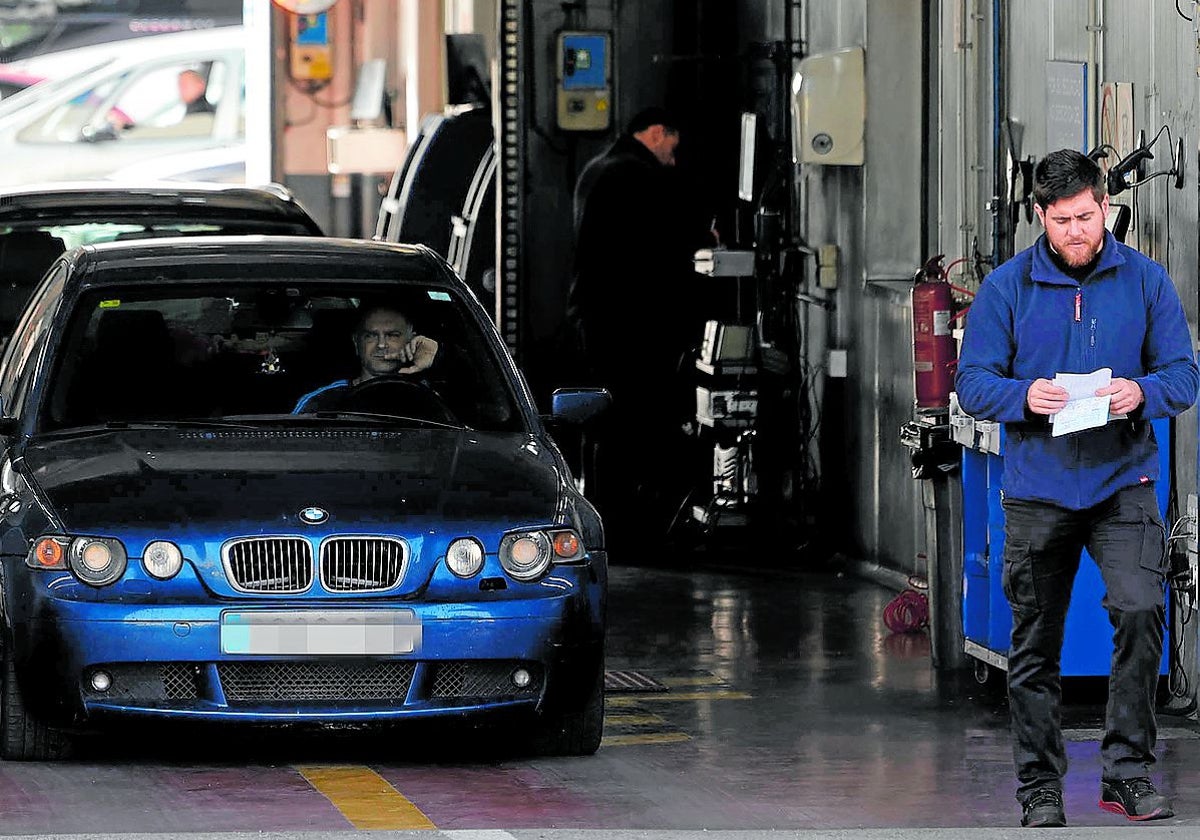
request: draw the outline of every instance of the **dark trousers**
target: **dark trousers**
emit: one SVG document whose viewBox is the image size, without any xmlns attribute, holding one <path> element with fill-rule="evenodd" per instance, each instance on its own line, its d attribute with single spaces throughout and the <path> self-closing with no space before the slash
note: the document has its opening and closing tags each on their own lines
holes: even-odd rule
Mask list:
<svg viewBox="0 0 1200 840">
<path fill-rule="evenodd" d="M 1103 602 L 1114 630 L 1105 733 L 1101 748 L 1104 779 L 1146 777 L 1155 760 L 1156 726 L 1154 704 L 1163 644 L 1165 617 L 1166 535 L 1152 483 L 1123 489 L 1107 500 L 1089 509 L 1073 511 L 1038 502 L 1004 499 L 1005 533 L 1003 589 L 1013 611 L 1008 687 L 1015 764 L 1019 783 L 1017 798 L 1022 802 L 1038 787 L 1059 789 L 1068 765 L 1061 730 L 1061 655 L 1066 615 L 1082 548 L 1086 547 L 1100 569 L 1106 592 Z"/>
</svg>

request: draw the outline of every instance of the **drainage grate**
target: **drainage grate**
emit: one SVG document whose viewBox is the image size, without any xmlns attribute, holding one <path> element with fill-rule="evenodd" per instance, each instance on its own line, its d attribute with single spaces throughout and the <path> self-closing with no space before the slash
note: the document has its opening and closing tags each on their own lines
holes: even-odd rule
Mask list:
<svg viewBox="0 0 1200 840">
<path fill-rule="evenodd" d="M 629 670 L 605 671 L 605 679 L 604 683 L 606 692 L 614 693 L 629 692 L 664 692 L 669 691 L 669 687 L 639 671 Z"/>
</svg>

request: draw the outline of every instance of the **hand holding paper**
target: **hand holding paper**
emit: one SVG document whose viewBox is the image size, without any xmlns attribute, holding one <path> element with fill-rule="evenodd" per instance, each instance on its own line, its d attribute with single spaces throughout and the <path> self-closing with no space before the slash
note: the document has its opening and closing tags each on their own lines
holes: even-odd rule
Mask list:
<svg viewBox="0 0 1200 840">
<path fill-rule="evenodd" d="M 1069 396 L 1066 390 L 1047 379 L 1041 378 L 1034 381 L 1028 390 L 1026 397 L 1026 404 L 1032 413 L 1042 415 L 1054 415 L 1065 406 Z"/>
<path fill-rule="evenodd" d="M 1068 392 L 1066 405 L 1058 412 L 1051 416 L 1052 436 L 1060 436 L 1069 433 L 1102 426 L 1108 421 L 1112 390 L 1111 368 L 1102 368 L 1087 374 L 1058 373 L 1052 383 Z M 1097 396 L 1097 392 L 1104 392 L 1103 396 Z"/>
<path fill-rule="evenodd" d="M 1135 410 L 1144 400 L 1144 395 L 1140 386 L 1136 381 L 1122 378 L 1114 378 L 1108 387 L 1098 390 L 1097 396 L 1111 395 L 1110 418 L 1123 417 L 1129 412 Z"/>
</svg>

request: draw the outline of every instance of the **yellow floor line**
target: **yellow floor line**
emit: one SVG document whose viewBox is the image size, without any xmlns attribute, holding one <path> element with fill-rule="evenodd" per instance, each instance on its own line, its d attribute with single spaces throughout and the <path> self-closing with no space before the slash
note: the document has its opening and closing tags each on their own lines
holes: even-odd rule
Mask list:
<svg viewBox="0 0 1200 840">
<path fill-rule="evenodd" d="M 702 676 L 697 674 L 696 676 L 669 677 L 661 679 L 660 682 L 669 687 L 702 686 L 721 685 L 727 684 L 721 678 L 711 675 Z"/>
<path fill-rule="evenodd" d="M 605 719 L 605 726 L 639 726 L 665 723 L 665 720 L 660 716 L 652 714 L 606 714 Z"/>
<path fill-rule="evenodd" d="M 729 691 L 717 691 L 713 692 L 688 692 L 657 694 L 641 694 L 633 696 L 606 697 L 606 707 L 617 708 L 625 708 L 638 706 L 644 703 L 659 702 L 688 702 L 722 700 L 745 700 L 752 699 L 751 695 L 745 692 Z"/>
<path fill-rule="evenodd" d="M 435 825 L 413 804 L 373 770 L 362 766 L 296 766 L 296 770 L 319 792 L 331 802 L 357 830 L 407 830 L 436 829 Z"/>
<path fill-rule="evenodd" d="M 653 733 L 633 735 L 616 735 L 604 737 L 601 742 L 601 747 L 610 746 L 675 743 L 691 740 L 691 736 L 681 732 Z"/>
</svg>

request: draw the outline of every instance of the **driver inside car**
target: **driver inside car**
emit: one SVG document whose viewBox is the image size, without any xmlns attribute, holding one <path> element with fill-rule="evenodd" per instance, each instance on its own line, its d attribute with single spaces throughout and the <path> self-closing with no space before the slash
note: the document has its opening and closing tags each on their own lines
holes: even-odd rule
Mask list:
<svg viewBox="0 0 1200 840">
<path fill-rule="evenodd" d="M 364 382 L 381 376 L 417 376 L 430 368 L 437 360 L 439 345 L 436 340 L 415 333 L 408 317 L 396 308 L 388 305 L 375 305 L 364 309 L 354 333 L 355 348 L 361 367 L 358 376 L 352 379 L 340 379 L 315 390 L 301 397 L 291 413 L 295 414 L 337 409 L 350 390 Z"/>
</svg>

